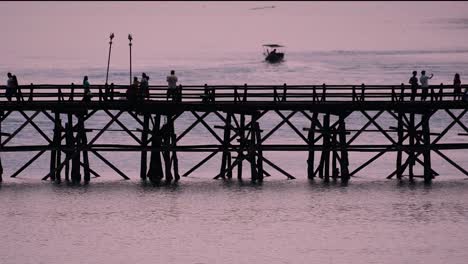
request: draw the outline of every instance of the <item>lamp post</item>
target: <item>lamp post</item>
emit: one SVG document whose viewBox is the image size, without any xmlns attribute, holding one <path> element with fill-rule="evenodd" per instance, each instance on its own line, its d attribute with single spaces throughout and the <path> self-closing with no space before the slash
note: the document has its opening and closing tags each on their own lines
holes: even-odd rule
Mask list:
<svg viewBox="0 0 468 264">
<path fill-rule="evenodd" d="M 130 55 L 130 85 L 132 85 L 132 39 L 133 39 L 131 34 L 129 34 L 128 37 L 129 41 Z"/>
<path fill-rule="evenodd" d="M 108 79 L 109 69 L 110 61 L 111 51 L 112 41 L 114 37 L 114 33 L 111 33 L 110 37 L 109 48 L 108 60 L 107 69 L 106 76 L 106 80 L 105 84 L 107 85 L 108 83 Z"/>
</svg>

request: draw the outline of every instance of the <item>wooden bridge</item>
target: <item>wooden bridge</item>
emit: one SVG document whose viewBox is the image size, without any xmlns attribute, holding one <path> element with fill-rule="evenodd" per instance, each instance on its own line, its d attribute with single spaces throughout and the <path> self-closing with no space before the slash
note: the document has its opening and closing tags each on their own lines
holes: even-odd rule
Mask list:
<svg viewBox="0 0 468 264">
<path fill-rule="evenodd" d="M 32 85 L 20 87 L 18 95 L 10 101 L 0 94 L 0 152 L 37 152 L 10 176 L 15 178 L 46 152 L 50 153 L 50 171 L 41 179 L 61 182 L 63 173 L 67 181 L 78 183 L 83 179 L 87 184 L 92 176 L 101 176 L 91 167 L 90 154 L 100 160 L 125 179 L 130 178 L 99 152 L 141 152 L 140 177 L 144 180 L 148 179 L 154 184 L 176 182 L 183 176 L 188 176 L 219 153 L 221 157 L 219 172 L 214 173 L 213 178 L 233 178 L 233 172 L 237 171 L 237 178 L 241 181 L 243 165 L 250 164 L 250 179 L 254 182 L 262 182 L 265 176 L 273 175 L 273 171 L 290 179 L 294 176 L 264 156 L 265 151 L 301 151 L 309 153 L 303 164 L 309 178 L 319 177 L 326 181 L 339 179 L 346 184 L 350 178 L 388 152 L 396 152 L 395 170 L 386 177 L 399 179 L 408 176 L 410 181 L 419 176 L 428 184 L 439 173 L 431 165 L 431 155 L 439 156 L 463 174 L 468 176 L 468 172 L 441 150 L 468 149 L 468 129 L 462 120 L 468 109 L 468 102 L 461 101 L 461 95 L 454 95 L 454 87 L 441 84 L 429 87 L 426 98 L 421 98 L 421 88 L 415 96 L 408 85 L 395 85 L 258 85 L 178 86 L 168 98 L 167 86 L 151 86 L 147 96 L 130 101 L 124 97 L 128 86 L 116 85 L 91 85 L 93 96 L 90 102 L 83 101 L 83 87 L 79 85 Z M 122 144 L 118 141 L 107 144 L 95 143 L 114 123 L 133 139 L 133 144 Z M 204 126 L 216 143 L 182 145 L 179 141 L 197 126 Z M 285 124 L 293 130 L 301 144 L 268 144 L 264 142 Z M 40 135 L 45 143 L 12 145 L 12 141 L 28 125 L 32 126 Z M 183 173 L 179 171 L 178 152 L 199 152 L 207 154 L 198 163 Z M 354 168 L 349 167 L 348 152 L 363 152 L 376 153 L 371 158 Z M 356 139 L 370 133 L 378 133 L 387 139 L 387 143 L 354 144 Z M 438 112 L 445 112 L 451 118 L 444 121 L 442 131 L 431 131 L 431 117 Z M 189 113 L 195 118 L 186 129 L 177 135 L 175 129 L 182 113 Z M 101 128 L 89 128 L 87 121 L 99 112 L 109 118 Z M 360 129 L 347 129 L 351 113 L 359 113 L 366 122 Z M 465 133 L 457 133 L 456 143 L 439 143 L 455 125 L 460 126 Z M 267 114 L 279 115 L 280 119 L 269 131 L 263 130 L 262 119 Z M 9 118 L 14 112 L 24 118 L 24 122 L 8 134 L 1 129 L 14 127 Z M 119 120 L 125 112 L 132 118 L 137 129 L 132 129 Z M 290 120 L 294 116 L 300 116 L 310 124 L 306 127 L 299 127 Z M 385 112 L 396 122 L 395 126 L 377 119 Z M 50 124 L 50 130 L 45 130 L 36 123 L 40 116 Z M 210 124 L 206 117 L 211 114 L 217 116 L 219 121 Z M 415 175 L 414 171 L 417 166 L 422 167 L 423 175 Z M 0 181 L 3 170 L 0 159 Z M 92 130 L 98 130 L 97 134 L 90 136 Z M 218 128 L 222 133 L 222 137 L 215 132 Z M 463 91 L 468 85 L 462 85 Z"/>
</svg>

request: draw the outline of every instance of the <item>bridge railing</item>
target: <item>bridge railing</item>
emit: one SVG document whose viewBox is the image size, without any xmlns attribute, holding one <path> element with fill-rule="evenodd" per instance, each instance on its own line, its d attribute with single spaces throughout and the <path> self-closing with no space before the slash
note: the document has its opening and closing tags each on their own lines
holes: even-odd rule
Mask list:
<svg viewBox="0 0 468 264">
<path fill-rule="evenodd" d="M 412 93 L 411 86 L 403 84 L 397 85 L 329 85 L 325 84 L 317 85 L 224 85 L 206 85 L 179 85 L 169 97 L 167 86 L 149 86 L 149 94 L 144 100 L 190 102 L 236 102 L 236 103 L 253 101 L 264 102 L 352 102 L 375 101 L 393 102 L 406 101 L 446 101 L 461 100 L 462 94 L 468 88 L 468 84 L 460 85 L 460 92 L 456 94 L 454 85 L 430 85 L 425 97 L 420 86 L 416 94 Z M 31 84 L 20 86 L 17 92 L 18 96 L 14 95 L 10 100 L 15 101 L 19 100 L 24 102 L 37 101 L 83 101 L 84 90 L 82 85 L 65 85 Z M 126 93 L 129 85 L 115 85 L 111 86 L 99 85 L 90 85 L 92 96 L 91 101 L 114 101 L 127 100 Z M 8 101 L 5 94 L 7 86 L 0 86 L 0 101 Z"/>
</svg>

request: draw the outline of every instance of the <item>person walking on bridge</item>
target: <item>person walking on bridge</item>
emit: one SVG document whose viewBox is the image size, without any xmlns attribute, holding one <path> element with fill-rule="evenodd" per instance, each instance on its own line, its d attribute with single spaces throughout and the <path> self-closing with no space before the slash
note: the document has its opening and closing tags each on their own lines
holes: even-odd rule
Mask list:
<svg viewBox="0 0 468 264">
<path fill-rule="evenodd" d="M 425 75 L 426 73 L 427 72 L 423 70 L 422 72 L 421 70 L 421 75 L 420 80 L 422 93 L 421 96 L 421 100 L 424 101 L 426 100 L 428 93 L 429 86 L 428 81 L 430 78 L 431 80 L 434 75 L 432 73 L 430 77 L 429 77 Z"/>
</svg>

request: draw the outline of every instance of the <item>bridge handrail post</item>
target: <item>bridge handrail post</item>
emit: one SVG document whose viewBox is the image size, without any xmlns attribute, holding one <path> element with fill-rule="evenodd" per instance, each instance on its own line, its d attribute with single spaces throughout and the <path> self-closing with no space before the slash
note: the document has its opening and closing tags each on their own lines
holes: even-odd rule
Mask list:
<svg viewBox="0 0 468 264">
<path fill-rule="evenodd" d="M 312 87 L 312 101 L 315 103 L 317 100 L 316 86 L 314 84 Z"/>
<path fill-rule="evenodd" d="M 62 92 L 61 87 L 58 87 L 58 102 L 61 102 L 61 98 L 64 96 L 62 96 Z"/>
<path fill-rule="evenodd" d="M 176 90 L 176 102 L 182 102 L 182 89 L 183 87 L 180 83 Z"/>
<path fill-rule="evenodd" d="M 283 90 L 282 101 L 285 102 L 286 102 L 287 89 L 287 85 L 285 82 L 283 85 Z"/>
<path fill-rule="evenodd" d="M 248 90 L 247 85 L 245 82 L 244 86 L 243 101 L 244 102 L 248 101 L 247 100 L 247 88 Z"/>
<path fill-rule="evenodd" d="M 322 85 L 322 96 L 321 100 L 322 102 L 326 101 L 326 85 L 324 82 Z"/>
<path fill-rule="evenodd" d="M 33 96 L 34 86 L 32 82 L 30 85 L 30 90 L 29 97 L 28 101 L 33 101 Z"/>
<path fill-rule="evenodd" d="M 396 98 L 395 87 L 393 86 L 391 86 L 391 101 L 392 103 L 395 102 Z"/>
<path fill-rule="evenodd" d="M 405 87 L 404 83 L 401 83 L 401 87 L 400 85 L 401 89 L 400 98 L 400 101 L 404 101 L 404 93 Z"/>
<path fill-rule="evenodd" d="M 273 89 L 273 101 L 275 102 L 279 101 L 278 92 L 277 94 L 277 89 L 275 86 Z"/>
<path fill-rule="evenodd" d="M 209 93 L 208 89 L 208 86 L 205 82 L 204 87 L 204 93 L 202 97 L 202 102 L 204 103 L 208 102 Z"/>
<path fill-rule="evenodd" d="M 355 102 L 357 98 L 356 91 L 356 87 L 354 84 L 352 87 L 352 102 Z"/>
<path fill-rule="evenodd" d="M 434 87 L 431 87 L 430 102 L 438 101 L 437 100 L 437 98 L 435 98 L 435 94 L 436 95 Z"/>
<path fill-rule="evenodd" d="M 98 95 L 98 101 L 101 102 L 102 100 L 103 93 L 102 92 L 102 88 L 99 84 L 98 90 L 99 88 Z"/>
<path fill-rule="evenodd" d="M 74 101 L 74 91 L 75 87 L 74 83 L 71 83 L 71 91 L 69 101 Z"/>
<path fill-rule="evenodd" d="M 443 91 L 444 87 L 443 83 L 440 84 L 439 95 L 439 101 L 443 101 Z"/>
<path fill-rule="evenodd" d="M 365 85 L 363 82 L 361 85 L 361 96 L 360 101 L 364 101 L 365 99 Z"/>
</svg>

